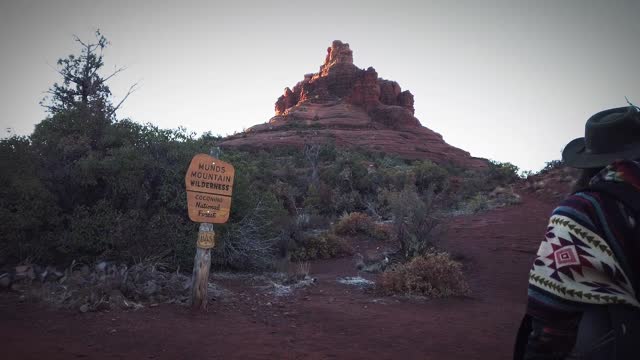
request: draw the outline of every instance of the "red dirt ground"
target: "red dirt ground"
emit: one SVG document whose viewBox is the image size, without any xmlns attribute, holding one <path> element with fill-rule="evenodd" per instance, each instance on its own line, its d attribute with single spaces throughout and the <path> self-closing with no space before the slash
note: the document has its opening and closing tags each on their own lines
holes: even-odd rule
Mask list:
<svg viewBox="0 0 640 360">
<path fill-rule="evenodd" d="M 42 305 L 20 302 L 14 294 L 0 294 L 0 349 L 4 359 L 282 359 L 510 359 L 516 330 L 524 310 L 528 271 L 554 204 L 549 200 L 524 192 L 522 204 L 470 216 L 457 217 L 451 223 L 443 246 L 464 262 L 473 293 L 469 297 L 426 301 L 422 300 L 379 296 L 336 282 L 337 277 L 358 275 L 351 259 L 339 259 L 312 263 L 310 274 L 318 279 L 317 285 L 299 290 L 292 296 L 275 298 L 246 285 L 222 282 L 224 287 L 233 288 L 237 295 L 234 301 L 213 301 L 207 313 L 193 313 L 187 308 L 174 305 L 161 305 L 136 311 L 87 313 L 53 310 Z"/>
</svg>

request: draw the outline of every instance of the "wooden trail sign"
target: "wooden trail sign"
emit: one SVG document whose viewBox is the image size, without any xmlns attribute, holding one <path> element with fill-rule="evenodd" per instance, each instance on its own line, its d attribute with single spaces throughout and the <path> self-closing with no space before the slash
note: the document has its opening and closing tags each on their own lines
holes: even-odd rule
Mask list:
<svg viewBox="0 0 640 360">
<path fill-rule="evenodd" d="M 226 223 L 229 217 L 229 213 L 231 204 L 231 197 L 197 192 L 187 191 L 187 195 L 188 211 L 189 217 L 192 221 L 204 223 Z"/>
<path fill-rule="evenodd" d="M 229 216 L 235 171 L 234 167 L 230 164 L 206 154 L 197 154 L 192 160 L 185 176 L 185 182 L 187 193 L 187 200 L 189 217 L 193 222 L 208 223 L 226 223 Z"/>
<path fill-rule="evenodd" d="M 208 283 L 211 260 L 211 250 L 215 245 L 215 233 L 213 227 L 214 223 L 224 223 L 228 221 L 229 216 L 235 171 L 232 165 L 218 159 L 219 148 L 212 148 L 211 155 L 201 154 L 195 155 L 190 164 L 185 177 L 185 182 L 187 193 L 187 201 L 189 218 L 195 222 L 200 222 L 192 279 L 192 297 L 191 301 L 193 309 L 206 310 L 208 299 Z"/>
</svg>

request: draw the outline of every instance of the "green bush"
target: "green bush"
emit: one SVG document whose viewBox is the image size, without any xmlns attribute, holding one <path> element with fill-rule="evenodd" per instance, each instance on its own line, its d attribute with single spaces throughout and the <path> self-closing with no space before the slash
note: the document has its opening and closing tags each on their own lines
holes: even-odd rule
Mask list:
<svg viewBox="0 0 640 360">
<path fill-rule="evenodd" d="M 421 255 L 434 244 L 441 228 L 442 222 L 442 210 L 438 208 L 435 193 L 431 190 L 424 195 L 419 195 L 413 187 L 408 187 L 400 192 L 391 192 L 387 194 L 388 200 L 393 217 L 393 225 L 392 232 L 394 239 L 398 241 L 401 255 L 408 259 Z"/>
<path fill-rule="evenodd" d="M 50 115 L 37 125 L 31 136 L 0 139 L 0 263 L 17 263 L 28 258 L 33 261 L 68 263 L 73 260 L 87 262 L 104 259 L 133 262 L 149 257 L 160 258 L 175 267 L 191 267 L 198 225 L 188 219 L 184 176 L 191 159 L 196 153 L 206 153 L 222 139 L 207 133 L 199 137 L 183 128 L 164 129 L 127 120 L 116 120 L 116 107 L 111 100 L 111 92 L 100 70 L 104 67 L 102 51 L 110 43 L 97 30 L 95 43 L 77 40 L 81 52 L 60 59 L 57 63 L 62 80 L 51 87 L 42 103 Z M 237 167 L 230 220 L 216 229 L 220 241 L 215 264 L 237 268 L 259 268 L 272 254 L 272 241 L 281 233 L 283 204 L 273 191 L 273 183 L 283 179 L 296 190 L 303 189 L 304 179 L 296 174 L 277 174 L 279 157 L 295 158 L 296 151 L 289 149 L 277 149 L 269 153 L 250 154 L 232 151 L 222 153 L 221 158 Z"/>
<path fill-rule="evenodd" d="M 508 162 L 498 162 L 493 160 L 489 162 L 489 167 L 488 174 L 489 180 L 494 187 L 500 185 L 504 185 L 512 183 L 520 179 L 519 172 L 519 168 L 515 165 Z"/>
<path fill-rule="evenodd" d="M 546 162 L 544 168 L 540 170 L 540 173 L 544 173 L 543 174 L 555 169 L 564 167 L 565 165 L 563 161 L 561 160 L 551 160 L 553 161 Z"/>
<path fill-rule="evenodd" d="M 431 188 L 437 193 L 444 191 L 448 187 L 449 177 L 448 171 L 434 163 L 427 160 L 426 160 L 415 163 L 413 167 L 413 171 L 415 175 L 415 183 L 416 187 L 419 192 L 424 192 Z"/>
<path fill-rule="evenodd" d="M 193 154 L 205 152 L 219 139 L 207 134 L 197 138 L 183 129 L 163 130 L 151 125 L 142 125 L 126 120 L 93 123 L 79 118 L 80 112 L 70 111 L 52 116 L 36 126 L 35 132 L 29 137 L 16 137 L 0 140 L 1 175 L 0 228 L 4 238 L 0 245 L 4 258 L 0 261 L 15 263 L 28 258 L 34 261 L 67 263 L 73 260 L 89 262 L 104 258 L 133 262 L 160 254 L 175 267 L 189 267 L 192 263 L 198 225 L 187 218 L 184 174 Z M 270 224 L 264 234 L 265 241 L 277 235 L 282 206 L 268 190 L 273 178 L 265 169 L 274 168 L 272 159 L 265 163 L 265 157 L 254 158 L 247 153 L 223 153 L 222 158 L 237 167 L 230 223 L 219 227 L 220 236 L 230 242 L 237 241 L 237 237 L 225 234 L 236 230 L 235 225 L 254 211 L 259 199 L 266 199 L 270 210 L 261 215 L 264 224 Z M 237 263 L 228 259 L 218 262 L 229 266 L 240 267 L 251 262 L 244 258 Z"/>
</svg>

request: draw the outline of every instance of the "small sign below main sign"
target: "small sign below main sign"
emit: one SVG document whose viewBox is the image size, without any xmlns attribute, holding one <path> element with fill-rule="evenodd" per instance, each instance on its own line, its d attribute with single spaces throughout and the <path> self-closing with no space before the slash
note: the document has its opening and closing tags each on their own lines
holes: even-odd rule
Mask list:
<svg viewBox="0 0 640 360">
<path fill-rule="evenodd" d="M 191 220 L 195 222 L 206 223 L 227 223 L 229 216 L 235 171 L 234 167 L 230 164 L 205 154 L 196 154 L 192 160 L 186 174 L 185 179 L 187 194 L 188 213 Z"/>
<path fill-rule="evenodd" d="M 215 245 L 215 232 L 213 231 L 202 231 L 198 233 L 197 247 L 205 249 L 210 249 L 214 247 Z"/>
<path fill-rule="evenodd" d="M 187 191 L 187 200 L 189 217 L 192 221 L 204 223 L 226 223 L 228 219 L 231 205 L 231 197 L 190 191 Z"/>
</svg>

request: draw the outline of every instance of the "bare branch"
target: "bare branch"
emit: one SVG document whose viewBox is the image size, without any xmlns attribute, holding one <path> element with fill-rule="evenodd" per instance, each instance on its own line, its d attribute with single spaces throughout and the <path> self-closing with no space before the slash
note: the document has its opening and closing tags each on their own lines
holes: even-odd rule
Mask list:
<svg viewBox="0 0 640 360">
<path fill-rule="evenodd" d="M 90 54 L 92 54 L 99 45 L 100 47 L 100 44 L 87 44 L 80 39 L 77 35 L 73 35 L 76 42 L 80 43 L 86 50 L 87 51 L 87 55 Z"/>
<path fill-rule="evenodd" d="M 88 47 L 87 44 L 84 43 L 77 35 L 73 34 L 74 41 L 75 41 L 81 44 L 82 46 L 87 47 Z"/>
<path fill-rule="evenodd" d="M 139 89 L 135 87 L 140 83 L 137 82 L 131 86 L 126 94 L 122 100 L 110 111 L 108 115 L 110 116 L 114 114 L 120 107 L 129 96 L 134 92 L 138 90 Z"/>
<path fill-rule="evenodd" d="M 111 74 L 104 78 L 99 81 L 100 83 L 104 83 L 108 81 L 111 78 L 121 72 L 127 69 L 126 67 L 123 67 L 116 70 Z M 98 69 L 96 69 L 92 75 L 96 73 Z"/>
</svg>

